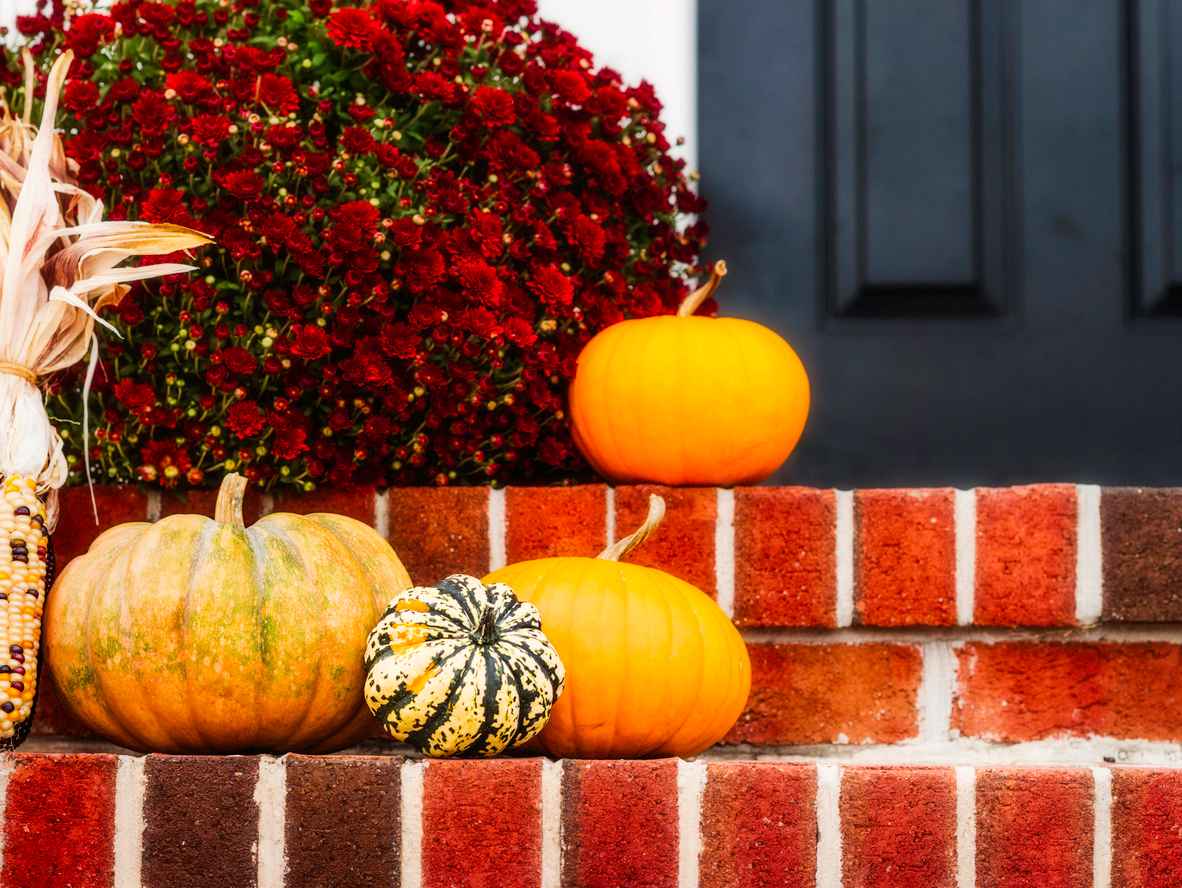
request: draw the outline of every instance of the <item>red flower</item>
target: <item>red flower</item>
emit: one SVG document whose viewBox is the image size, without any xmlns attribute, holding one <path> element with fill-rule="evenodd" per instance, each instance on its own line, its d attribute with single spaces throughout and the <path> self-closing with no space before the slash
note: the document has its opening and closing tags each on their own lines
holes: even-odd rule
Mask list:
<svg viewBox="0 0 1182 888">
<path fill-rule="evenodd" d="M 284 76 L 271 73 L 265 73 L 259 76 L 256 90 L 258 101 L 268 109 L 286 114 L 297 111 L 299 107 L 299 97 L 290 79 Z"/>
<path fill-rule="evenodd" d="M 192 103 L 211 95 L 213 91 L 213 87 L 210 81 L 204 76 L 196 72 L 186 70 L 172 73 L 166 77 L 166 87 L 176 92 L 179 97 L 185 102 Z"/>
<path fill-rule="evenodd" d="M 266 424 L 266 417 L 255 401 L 251 400 L 243 400 L 232 404 L 226 412 L 226 426 L 236 435 L 240 438 L 250 438 L 262 431 Z"/>
<path fill-rule="evenodd" d="M 264 181 L 258 174 L 251 170 L 237 170 L 224 173 L 217 177 L 218 183 L 226 190 L 236 197 L 246 200 L 258 197 L 261 193 L 264 186 Z"/>
<path fill-rule="evenodd" d="M 189 123 L 191 138 L 200 145 L 211 147 L 217 147 L 229 137 L 231 124 L 230 119 L 222 115 L 202 114 L 193 117 Z"/>
<path fill-rule="evenodd" d="M 551 306 L 561 306 L 570 305 L 573 299 L 573 286 L 570 278 L 553 265 L 545 265 L 534 269 L 532 276 L 528 284 L 529 290 L 542 302 Z"/>
<path fill-rule="evenodd" d="M 513 98 L 508 92 L 495 87 L 481 86 L 475 92 L 470 102 L 470 108 L 477 119 L 487 127 L 498 127 L 512 125 L 516 120 Z"/>
<path fill-rule="evenodd" d="M 71 20 L 69 29 L 66 34 L 66 47 L 72 50 L 80 58 L 89 58 L 103 45 L 113 38 L 115 31 L 115 23 L 109 16 L 101 14 L 85 14 L 74 16 Z"/>
<path fill-rule="evenodd" d="M 376 143 L 369 131 L 360 127 L 349 127 L 342 133 L 341 140 L 343 147 L 352 154 L 367 154 L 373 151 Z"/>
<path fill-rule="evenodd" d="M 326 30 L 331 40 L 337 45 L 344 48 L 366 51 L 371 49 L 380 30 L 380 26 L 368 10 L 349 7 L 336 10 L 331 14 L 326 24 Z"/>
<path fill-rule="evenodd" d="M 63 94 L 62 103 L 63 107 L 76 112 L 85 112 L 97 105 L 100 95 L 97 85 L 90 81 L 84 80 L 70 80 L 66 84 Z"/>
<path fill-rule="evenodd" d="M 553 85 L 555 93 L 563 100 L 573 105 L 580 105 L 586 102 L 591 96 L 591 91 L 583 74 L 575 71 L 558 71 L 553 74 Z"/>
<path fill-rule="evenodd" d="M 156 396 L 152 386 L 145 383 L 140 383 L 128 378 L 117 380 L 113 388 L 116 398 L 131 410 L 139 410 L 152 407 L 156 402 Z"/>
<path fill-rule="evenodd" d="M 152 189 L 148 193 L 140 209 L 141 216 L 145 221 L 154 222 L 167 222 L 192 227 L 196 225 L 185 204 L 185 192 L 178 189 Z"/>
<path fill-rule="evenodd" d="M 250 352 L 243 348 L 235 346 L 221 350 L 219 354 L 223 363 L 231 372 L 242 375 L 252 374 L 257 368 L 258 364 L 256 359 Z"/>
<path fill-rule="evenodd" d="M 292 354 L 309 361 L 316 360 L 328 354 L 330 350 L 330 344 L 326 333 L 321 327 L 314 325 L 304 325 L 300 327 L 292 327 L 294 336 L 291 347 Z"/>
</svg>

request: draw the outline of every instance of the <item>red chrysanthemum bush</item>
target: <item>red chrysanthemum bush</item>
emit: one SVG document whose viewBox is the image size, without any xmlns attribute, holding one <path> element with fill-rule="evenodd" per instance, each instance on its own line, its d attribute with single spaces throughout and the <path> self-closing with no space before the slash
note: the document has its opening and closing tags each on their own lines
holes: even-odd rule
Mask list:
<svg viewBox="0 0 1182 888">
<path fill-rule="evenodd" d="M 201 257 L 204 273 L 133 289 L 112 318 L 124 338 L 107 337 L 92 402 L 92 459 L 100 478 L 198 486 L 226 470 L 240 470 L 259 485 L 357 482 L 390 484 L 542 481 L 577 477 L 587 471 L 572 443 L 562 408 L 579 349 L 598 329 L 626 317 L 672 312 L 683 297 L 705 235 L 681 160 L 672 159 L 651 87 L 624 87 L 613 70 L 598 69 L 572 36 L 535 18 L 535 0 L 384 0 L 354 7 L 318 0 L 123 0 L 106 12 L 64 17 L 51 9 L 18 22 L 45 67 L 61 45 L 79 56 L 65 95 L 67 147 L 83 184 L 107 201 L 112 216 L 179 223 L 206 231 L 219 242 Z M 65 419 L 81 415 L 77 385 L 59 381 L 53 408 Z M 10 92 L 21 88 L 13 58 L 3 67 Z M 83 443 L 76 429 L 67 441 L 76 450 Z"/>
</svg>

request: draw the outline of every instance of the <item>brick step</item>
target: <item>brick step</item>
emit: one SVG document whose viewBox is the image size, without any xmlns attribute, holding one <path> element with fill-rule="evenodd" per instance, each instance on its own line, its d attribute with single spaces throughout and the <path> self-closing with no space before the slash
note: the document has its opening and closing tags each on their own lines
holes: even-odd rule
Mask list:
<svg viewBox="0 0 1182 888">
<path fill-rule="evenodd" d="M 928 888 L 1062 885 L 1074 888 L 1178 888 L 1182 880 L 1182 770 L 1167 767 L 983 766 L 932 767 L 854 765 L 831 762 L 674 761 L 552 762 L 536 759 L 425 762 L 389 756 L 192 757 L 17 753 L 4 757 L 0 778 L 5 817 L 0 882 L 6 886 L 143 885 L 147 888 L 298 888 L 333 885 L 399 885 L 403 888 L 448 888 L 493 885 L 515 888 L 855 888 L 886 885 Z"/>
</svg>

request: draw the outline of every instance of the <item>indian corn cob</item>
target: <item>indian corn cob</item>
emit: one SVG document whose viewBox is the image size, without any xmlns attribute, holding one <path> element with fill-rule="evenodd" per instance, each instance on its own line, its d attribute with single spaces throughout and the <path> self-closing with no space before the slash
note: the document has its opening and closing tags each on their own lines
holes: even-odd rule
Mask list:
<svg viewBox="0 0 1182 888">
<path fill-rule="evenodd" d="M 23 115 L 14 117 L 5 96 L 0 98 L 0 538 L 0 750 L 14 748 L 28 735 L 41 677 L 38 669 L 41 617 L 53 577 L 50 535 L 57 518 L 56 492 L 69 477 L 61 440 L 46 412 L 40 381 L 88 358 L 84 399 L 97 363 L 96 322 L 109 326 L 97 315 L 100 308 L 117 303 L 128 290 L 128 282 L 194 270 L 190 265 L 167 263 L 125 268 L 118 267 L 126 258 L 181 252 L 210 242 L 205 235 L 179 226 L 102 220 L 103 204 L 76 184 L 62 144 L 54 129 L 58 101 L 73 58 L 69 51 L 58 57 L 47 78 L 40 127 L 31 124 L 37 75 L 32 57 L 26 52 Z M 84 413 L 84 439 L 88 434 L 88 416 Z"/>
</svg>

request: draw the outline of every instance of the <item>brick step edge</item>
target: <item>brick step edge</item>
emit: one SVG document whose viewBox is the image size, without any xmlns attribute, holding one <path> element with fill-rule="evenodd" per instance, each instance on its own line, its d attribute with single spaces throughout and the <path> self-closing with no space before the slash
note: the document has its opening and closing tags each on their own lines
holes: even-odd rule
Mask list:
<svg viewBox="0 0 1182 888">
<path fill-rule="evenodd" d="M 665 495 L 670 508 L 662 530 L 630 559 L 671 571 L 712 594 L 739 626 L 753 628 L 923 627 L 1062 627 L 1125 622 L 1182 622 L 1182 599 L 1172 581 L 1182 567 L 1182 489 L 1102 488 L 1090 485 L 1041 484 L 961 491 L 948 488 L 841 491 L 792 487 L 734 489 L 582 486 L 538 488 L 407 488 L 378 492 L 371 488 L 349 488 L 303 494 L 252 495 L 247 504 L 248 521 L 270 511 L 332 511 L 350 515 L 375 527 L 393 543 L 416 582 L 430 583 L 453 571 L 479 575 L 507 563 L 549 555 L 594 554 L 642 522 L 649 493 Z M 68 488 L 62 492 L 62 522 L 54 539 L 62 562 L 84 551 L 102 528 L 131 520 L 154 520 L 180 511 L 211 514 L 216 491 L 164 492 L 112 486 L 95 488 L 102 526 L 95 526 L 87 488 Z"/>
<path fill-rule="evenodd" d="M 399 885 L 405 888 L 504 885 L 519 888 L 758 888 L 826 888 L 906 884 L 908 888 L 1031 885 L 1113 888 L 1177 888 L 1182 879 L 1182 769 L 1116 767 L 890 767 L 817 763 L 637 761 L 588 762 L 527 759 L 428 762 L 378 756 L 194 757 L 16 753 L 0 760 L 4 821 L 0 883 L 7 886 L 142 885 L 146 888 L 306 888 L 324 885 Z"/>
</svg>

